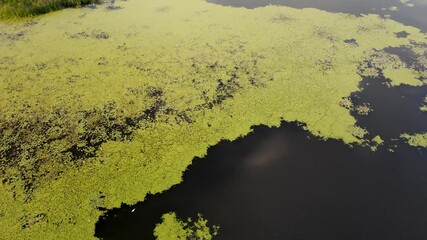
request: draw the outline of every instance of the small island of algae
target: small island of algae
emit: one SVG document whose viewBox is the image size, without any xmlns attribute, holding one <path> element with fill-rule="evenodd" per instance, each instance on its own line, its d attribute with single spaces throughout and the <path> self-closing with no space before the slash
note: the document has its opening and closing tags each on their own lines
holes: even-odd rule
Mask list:
<svg viewBox="0 0 427 240">
<path fill-rule="evenodd" d="M 414 135 L 408 134 L 402 134 L 401 137 L 405 139 L 410 146 L 416 147 L 420 147 L 427 148 L 427 131 L 426 133 L 412 134 Z"/>
<path fill-rule="evenodd" d="M 427 95 L 424 100 L 424 105 L 420 107 L 420 110 L 424 112 L 427 112 Z"/>
<path fill-rule="evenodd" d="M 162 222 L 155 227 L 154 231 L 154 235 L 157 240 L 184 240 L 189 239 L 210 240 L 214 238 L 218 233 L 219 227 L 214 225 L 213 227 L 208 226 L 208 222 L 200 213 L 197 218 L 198 219 L 192 220 L 190 217 L 187 221 L 183 221 L 178 218 L 175 213 L 167 213 L 162 216 Z"/>
</svg>

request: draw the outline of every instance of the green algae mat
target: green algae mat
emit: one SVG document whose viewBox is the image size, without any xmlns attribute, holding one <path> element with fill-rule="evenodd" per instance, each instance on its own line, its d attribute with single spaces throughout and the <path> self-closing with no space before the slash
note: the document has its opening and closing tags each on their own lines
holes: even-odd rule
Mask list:
<svg viewBox="0 0 427 240">
<path fill-rule="evenodd" d="M 50 12 L 68 7 L 76 7 L 92 3 L 96 3 L 100 1 L 97 0 L 0 0 L 0 18 L 6 19 L 11 18 L 15 18 L 32 16 Z"/>
<path fill-rule="evenodd" d="M 427 84 L 427 73 L 421 70 L 427 67 L 427 36 L 415 28 L 373 15 L 356 16 L 313 9 L 298 9 L 274 6 L 252 9 L 224 7 L 197 0 L 132 0 L 118 3 L 111 9 L 69 9 L 27 20 L 0 22 L 0 174 L 0 239 L 93 239 L 95 224 L 104 209 L 119 207 L 122 203 L 131 204 L 144 200 L 147 194 L 160 193 L 181 182 L 183 173 L 195 157 L 204 157 L 208 148 L 223 139 L 230 141 L 248 134 L 255 125 L 279 126 L 282 121 L 297 121 L 315 136 L 324 139 L 338 139 L 349 145 L 359 144 L 374 149 L 382 142 L 381 136 L 366 138 L 367 131 L 357 126 L 355 119 L 350 113 L 354 107 L 349 99 L 350 94 L 360 90 L 358 85 L 362 78 L 384 76 L 389 79 L 389 87 L 403 85 L 422 86 Z M 385 51 L 391 47 L 404 47 L 416 54 L 417 68 L 407 64 L 397 56 Z M 401 135 L 413 146 L 424 146 L 425 132 L 415 136 Z M 164 220 L 176 227 L 176 220 L 173 215 L 165 215 Z M 156 235 L 162 235 L 160 226 Z M 398 36 L 405 31 L 405 37 Z"/>
</svg>

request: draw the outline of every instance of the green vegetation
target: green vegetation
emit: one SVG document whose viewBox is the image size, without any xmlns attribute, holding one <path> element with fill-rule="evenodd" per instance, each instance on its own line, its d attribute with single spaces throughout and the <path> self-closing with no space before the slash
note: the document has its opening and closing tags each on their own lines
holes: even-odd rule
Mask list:
<svg viewBox="0 0 427 240">
<path fill-rule="evenodd" d="M 371 112 L 373 111 L 370 107 L 370 105 L 366 103 L 359 105 L 354 107 L 355 110 L 357 114 L 362 115 L 368 115 L 370 111 Z"/>
<path fill-rule="evenodd" d="M 421 106 L 420 109 L 421 111 L 426 112 L 427 112 L 427 95 L 424 100 L 424 104 L 426 105 Z"/>
<path fill-rule="evenodd" d="M 371 50 L 370 57 L 370 61 L 363 62 L 359 70 L 362 76 L 371 77 L 375 78 L 382 75 L 390 80 L 390 86 L 398 86 L 403 84 L 413 86 L 421 86 L 425 84 L 427 77 L 425 71 L 416 71 L 413 67 L 409 66 L 404 62 L 397 55 L 389 53 L 385 50 Z M 413 45 L 411 46 L 404 46 L 408 51 L 412 51 L 416 57 L 417 61 L 421 64 L 426 65 L 427 63 L 426 52 L 427 54 L 426 48 L 422 46 Z"/>
<path fill-rule="evenodd" d="M 403 134 L 400 136 L 405 139 L 406 139 L 409 145 L 415 147 L 420 147 L 427 148 L 427 131 L 426 133 L 414 134 L 415 135 Z"/>
<path fill-rule="evenodd" d="M 373 111 L 368 103 L 364 103 L 360 105 L 354 106 L 350 98 L 347 97 L 340 100 L 339 105 L 349 110 L 353 111 L 359 115 L 368 115 L 370 111 L 371 112 Z"/>
<path fill-rule="evenodd" d="M 219 227 L 215 226 L 209 227 L 207 224 L 207 220 L 203 218 L 201 214 L 199 214 L 197 219 L 193 221 L 191 218 L 184 222 L 177 218 L 175 213 L 167 213 L 162 216 L 162 223 L 158 224 L 157 225 L 154 231 L 154 236 L 159 240 L 184 240 L 188 239 L 201 240 L 210 240 L 218 234 Z"/>
<path fill-rule="evenodd" d="M 371 140 L 378 145 L 382 145 L 384 142 L 381 138 L 381 137 L 377 135 L 378 136 L 376 136 Z"/>
<path fill-rule="evenodd" d="M 384 144 L 384 140 L 378 135 L 376 136 L 371 140 L 370 147 L 372 151 L 376 151 L 379 146 Z"/>
<path fill-rule="evenodd" d="M 366 130 L 359 127 L 343 99 L 358 91 L 362 76 L 377 76 L 387 69 L 393 69 L 389 76 L 391 83 L 422 85 L 422 73 L 402 62 L 397 56 L 386 52 L 385 48 L 406 46 L 419 55 L 418 63 L 426 65 L 427 39 L 418 29 L 372 15 L 360 17 L 311 9 L 297 9 L 274 6 L 255 9 L 223 7 L 197 0 L 133 0 L 116 3 L 121 11 L 85 8 L 37 17 L 28 22 L 0 22 L 0 165 L 0 236 L 6 239 L 92 239 L 95 223 L 103 212 L 98 209 L 119 207 L 122 203 L 133 204 L 144 199 L 146 195 L 160 193 L 181 182 L 182 174 L 195 157 L 203 157 L 209 147 L 224 139 L 232 141 L 249 133 L 254 125 L 280 126 L 281 121 L 297 121 L 319 139 L 339 139 L 348 144 L 365 144 Z M 402 31 L 410 34 L 405 38 L 397 38 L 394 33 Z"/>
<path fill-rule="evenodd" d="M 0 0 L 0 18 L 4 18 L 25 17 L 31 16 L 38 15 L 61 9 L 69 7 L 79 7 L 87 4 L 99 2 L 101 0 Z"/>
</svg>

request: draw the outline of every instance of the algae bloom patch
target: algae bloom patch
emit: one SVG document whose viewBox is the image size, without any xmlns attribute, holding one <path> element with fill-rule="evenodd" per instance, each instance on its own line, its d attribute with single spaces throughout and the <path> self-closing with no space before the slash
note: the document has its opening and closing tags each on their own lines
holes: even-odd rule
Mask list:
<svg viewBox="0 0 427 240">
<path fill-rule="evenodd" d="M 409 145 L 415 147 L 422 147 L 426 148 L 427 146 L 427 133 L 420 133 L 416 134 L 412 134 L 414 135 L 407 134 L 403 134 L 400 136 L 404 139 L 406 139 Z"/>
<path fill-rule="evenodd" d="M 167 213 L 162 216 L 162 222 L 155 227 L 154 234 L 157 240 L 185 239 L 193 239 L 210 240 L 214 238 L 218 233 L 219 227 L 214 225 L 212 227 L 208 225 L 208 221 L 200 214 L 199 214 L 197 219 L 193 220 L 191 218 L 186 221 L 183 221 L 176 217 L 176 213 Z"/>
<path fill-rule="evenodd" d="M 278 126 L 281 121 L 299 121 L 314 135 L 323 139 L 339 139 L 348 144 L 360 144 L 370 140 L 365 138 L 366 130 L 357 126 L 348 106 L 342 102 L 357 90 L 363 76 L 387 76 L 391 86 L 405 84 L 416 86 L 425 85 L 425 74 L 427 39 L 419 30 L 375 15 L 357 16 L 310 9 L 301 10 L 285 7 L 271 6 L 254 9 L 223 7 L 197 0 L 170 1 L 131 0 L 117 3 L 117 12 L 100 9 L 70 9 L 33 19 L 29 22 L 0 22 L 0 139 L 0 226 L 0 235 L 8 239 L 89 239 L 93 237 L 95 223 L 105 208 L 119 207 L 121 203 L 132 204 L 143 200 L 148 193 L 159 193 L 180 182 L 182 173 L 195 157 L 204 156 L 208 147 L 224 139 L 233 140 L 249 133 L 254 125 Z M 412 49 L 417 55 L 416 65 L 407 64 L 385 49 L 402 46 Z M 407 32 L 407 37 L 397 37 L 395 32 Z"/>
</svg>

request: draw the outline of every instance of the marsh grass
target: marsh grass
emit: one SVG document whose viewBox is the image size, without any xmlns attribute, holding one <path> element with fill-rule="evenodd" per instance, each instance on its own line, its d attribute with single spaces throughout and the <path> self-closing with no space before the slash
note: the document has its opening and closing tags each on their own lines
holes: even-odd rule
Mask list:
<svg viewBox="0 0 427 240">
<path fill-rule="evenodd" d="M 0 18 L 16 18 L 33 16 L 42 14 L 61 9 L 69 7 L 78 7 L 92 3 L 96 3 L 101 0 L 0 0 Z"/>
</svg>

